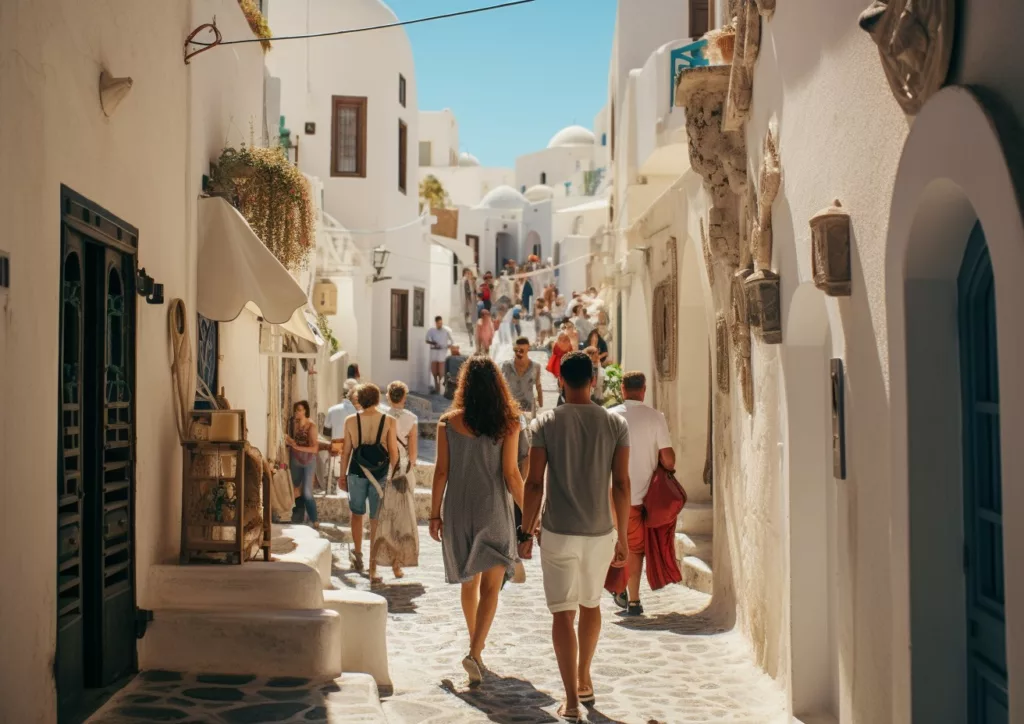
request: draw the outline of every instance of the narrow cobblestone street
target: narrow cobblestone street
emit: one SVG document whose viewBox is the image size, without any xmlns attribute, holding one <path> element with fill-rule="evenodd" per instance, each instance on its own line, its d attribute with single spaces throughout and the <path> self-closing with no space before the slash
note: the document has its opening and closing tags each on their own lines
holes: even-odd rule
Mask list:
<svg viewBox="0 0 1024 724">
<path fill-rule="evenodd" d="M 396 582 L 385 572 L 385 584 L 372 589 L 389 601 L 388 646 L 395 692 L 383 701 L 389 724 L 468 724 L 472 722 L 535 723 L 560 721 L 554 714 L 561 700 L 561 686 L 550 640 L 550 616 L 544 603 L 539 560 L 527 561 L 527 583 L 506 585 L 483 658 L 489 673 L 482 687 L 470 690 L 460 663 L 469 645 L 456 586 L 445 585 L 440 546 L 431 540 L 422 526 L 420 567 L 407 569 L 405 578 Z M 738 633 L 725 631 L 701 614 L 710 597 L 681 586 L 671 586 L 656 593 L 643 590 L 645 617 L 623 618 L 609 597 L 602 602 L 603 630 L 593 671 L 597 700 L 588 721 L 630 724 L 780 724 L 786 721 L 783 697 L 773 681 L 753 664 L 749 649 Z M 336 585 L 370 590 L 368 579 L 345 568 L 335 569 Z M 347 544 L 335 544 L 335 562 L 347 561 Z"/>
</svg>

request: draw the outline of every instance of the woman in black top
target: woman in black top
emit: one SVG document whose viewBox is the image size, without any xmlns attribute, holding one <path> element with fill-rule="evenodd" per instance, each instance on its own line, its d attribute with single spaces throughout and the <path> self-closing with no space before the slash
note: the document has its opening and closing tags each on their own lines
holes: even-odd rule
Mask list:
<svg viewBox="0 0 1024 724">
<path fill-rule="evenodd" d="M 580 342 L 579 349 L 584 350 L 588 347 L 594 346 L 598 351 L 601 366 L 608 365 L 608 348 L 607 344 L 603 339 L 597 329 L 593 329 L 589 334 L 586 340 Z"/>
</svg>

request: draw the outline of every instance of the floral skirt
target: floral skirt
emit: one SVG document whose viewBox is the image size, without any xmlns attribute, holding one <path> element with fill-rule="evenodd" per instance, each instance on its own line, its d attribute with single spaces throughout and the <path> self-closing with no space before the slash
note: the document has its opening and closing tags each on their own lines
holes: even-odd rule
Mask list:
<svg viewBox="0 0 1024 724">
<path fill-rule="evenodd" d="M 384 487 L 384 495 L 379 508 L 377 534 L 373 544 L 375 561 L 380 565 L 408 567 L 418 565 L 419 545 L 418 529 L 414 494 L 416 481 L 415 470 L 410 468 L 406 475 L 387 482 Z M 406 467 L 403 459 L 401 469 Z"/>
</svg>

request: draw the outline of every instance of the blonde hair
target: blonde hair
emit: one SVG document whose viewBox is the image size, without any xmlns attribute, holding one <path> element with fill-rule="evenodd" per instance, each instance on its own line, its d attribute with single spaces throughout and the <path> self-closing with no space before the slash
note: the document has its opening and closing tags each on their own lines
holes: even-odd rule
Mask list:
<svg viewBox="0 0 1024 724">
<path fill-rule="evenodd" d="M 399 403 L 407 396 L 409 389 L 405 383 L 400 381 L 394 381 L 387 386 L 387 398 L 393 403 Z"/>
</svg>

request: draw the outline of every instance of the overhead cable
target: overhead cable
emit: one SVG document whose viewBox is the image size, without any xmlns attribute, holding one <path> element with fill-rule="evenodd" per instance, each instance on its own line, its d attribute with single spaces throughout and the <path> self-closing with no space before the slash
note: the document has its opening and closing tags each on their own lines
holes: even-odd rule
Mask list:
<svg viewBox="0 0 1024 724">
<path fill-rule="evenodd" d="M 227 40 L 208 43 L 191 40 L 194 45 L 229 45 L 259 42 L 269 42 L 274 43 L 289 40 L 308 39 L 352 34 L 405 26 L 470 15 L 532 3 L 537 0 L 514 0 L 498 4 L 415 19 L 372 26 L 307 34 L 261 38 L 255 37 L 236 40 Z"/>
</svg>

